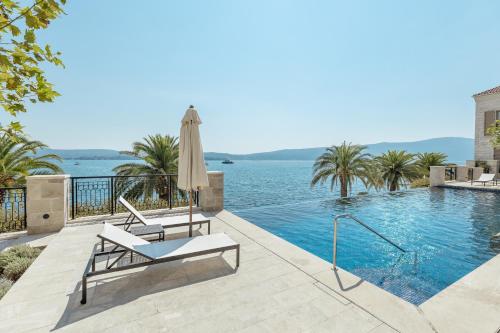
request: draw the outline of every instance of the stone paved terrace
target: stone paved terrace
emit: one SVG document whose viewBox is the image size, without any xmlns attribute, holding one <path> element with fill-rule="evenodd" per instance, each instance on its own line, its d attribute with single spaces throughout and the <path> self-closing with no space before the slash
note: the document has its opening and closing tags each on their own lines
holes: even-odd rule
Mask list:
<svg viewBox="0 0 500 333">
<path fill-rule="evenodd" d="M 500 183 L 498 184 L 488 183 L 483 185 L 482 183 L 472 183 L 472 185 L 470 181 L 446 181 L 444 185 L 439 185 L 439 187 L 451 188 L 460 189 L 465 189 L 476 190 L 485 191 L 500 192 Z"/>
<path fill-rule="evenodd" d="M 419 307 L 412 305 L 385 291 L 342 270 L 332 272 L 330 264 L 228 212 L 222 211 L 213 218 L 213 232 L 225 232 L 241 245 L 241 266 L 236 272 L 234 250 L 221 255 L 211 255 L 201 258 L 170 263 L 92 278 L 89 287 L 88 304 L 80 305 L 80 278 L 102 225 L 96 224 L 66 227 L 52 239 L 42 254 L 0 302 L 0 332 L 223 332 L 231 331 L 248 332 L 369 332 L 373 333 L 398 332 L 495 332 L 500 326 L 500 257 L 495 258 L 476 271 Z M 476 285 L 478 273 L 485 285 Z M 184 235 L 179 232 L 169 237 Z M 205 227 L 198 232 L 206 233 Z"/>
</svg>

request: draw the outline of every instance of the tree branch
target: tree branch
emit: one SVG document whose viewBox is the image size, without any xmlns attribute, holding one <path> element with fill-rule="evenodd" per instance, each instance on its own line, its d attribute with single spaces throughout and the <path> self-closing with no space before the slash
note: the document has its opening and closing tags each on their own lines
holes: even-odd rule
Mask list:
<svg viewBox="0 0 500 333">
<path fill-rule="evenodd" d="M 23 17 L 29 12 L 36 6 L 46 0 L 37 0 L 33 5 L 16 17 L 8 22 L 4 25 L 0 27 L 0 30 L 2 30 L 7 27 L 11 25 L 16 21 L 22 17 Z"/>
</svg>

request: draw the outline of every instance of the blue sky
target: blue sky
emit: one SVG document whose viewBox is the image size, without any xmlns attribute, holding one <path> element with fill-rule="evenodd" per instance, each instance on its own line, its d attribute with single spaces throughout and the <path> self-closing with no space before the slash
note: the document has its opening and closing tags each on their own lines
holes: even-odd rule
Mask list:
<svg viewBox="0 0 500 333">
<path fill-rule="evenodd" d="M 100 148 L 127 149 L 131 142 L 153 133 L 178 134 L 181 117 L 189 103 L 196 106 L 204 122 L 201 129 L 205 150 L 240 153 L 330 145 L 346 140 L 358 143 L 371 143 L 383 141 L 407 141 L 444 136 L 473 136 L 474 105 L 471 94 L 500 85 L 500 2 L 496 1 L 161 1 L 72 0 L 66 7 L 67 15 L 56 21 L 40 37 L 62 52 L 66 69 L 47 68 L 48 76 L 62 95 L 55 103 L 31 107 L 29 113 L 20 117 L 28 133 L 55 148 Z"/>
</svg>

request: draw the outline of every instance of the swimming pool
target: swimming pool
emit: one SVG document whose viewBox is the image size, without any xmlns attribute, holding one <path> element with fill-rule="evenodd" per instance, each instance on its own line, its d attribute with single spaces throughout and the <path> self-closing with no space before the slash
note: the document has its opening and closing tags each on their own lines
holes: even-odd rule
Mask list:
<svg viewBox="0 0 500 333">
<path fill-rule="evenodd" d="M 333 216 L 346 213 L 354 215 L 408 251 L 404 254 L 354 222 L 344 219 L 339 224 L 337 265 L 414 304 L 420 304 L 476 268 L 500 252 L 500 237 L 495 237 L 500 231 L 500 194 L 476 191 L 436 188 L 389 193 L 378 193 L 355 197 L 347 200 L 315 200 L 283 205 L 274 205 L 236 210 L 232 210 L 239 216 L 330 262 L 332 258 Z"/>
</svg>

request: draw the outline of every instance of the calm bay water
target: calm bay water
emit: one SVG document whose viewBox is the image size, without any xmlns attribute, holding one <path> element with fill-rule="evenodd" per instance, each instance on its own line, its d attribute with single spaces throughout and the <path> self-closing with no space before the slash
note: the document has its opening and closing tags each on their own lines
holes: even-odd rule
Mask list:
<svg viewBox="0 0 500 333">
<path fill-rule="evenodd" d="M 310 185 L 313 161 L 235 161 L 235 164 L 223 164 L 219 161 L 207 161 L 209 171 L 223 171 L 225 179 L 225 206 L 227 210 L 236 211 L 249 208 L 296 203 L 321 199 L 338 198 L 338 188 L 330 192 L 329 185 L 317 186 L 311 189 Z M 66 160 L 61 165 L 65 172 L 73 176 L 105 176 L 114 175 L 113 168 L 121 164 L 133 162 L 140 163 L 137 159 L 132 161 L 122 160 Z M 353 194 L 367 189 L 360 183 L 353 186 Z"/>
</svg>

